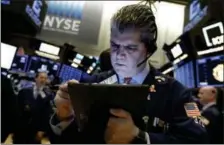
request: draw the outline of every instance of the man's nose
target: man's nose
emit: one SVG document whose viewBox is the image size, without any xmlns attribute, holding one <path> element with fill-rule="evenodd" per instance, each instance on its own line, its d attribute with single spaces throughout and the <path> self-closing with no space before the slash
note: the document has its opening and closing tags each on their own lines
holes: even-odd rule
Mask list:
<svg viewBox="0 0 224 145">
<path fill-rule="evenodd" d="M 125 57 L 126 56 L 124 47 L 122 45 L 117 52 L 117 58 L 120 59 Z"/>
</svg>

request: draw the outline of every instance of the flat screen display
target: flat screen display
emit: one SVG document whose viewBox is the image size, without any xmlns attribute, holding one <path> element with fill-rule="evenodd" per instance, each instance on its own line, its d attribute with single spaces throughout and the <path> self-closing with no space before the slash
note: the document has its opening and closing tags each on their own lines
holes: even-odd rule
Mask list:
<svg viewBox="0 0 224 145">
<path fill-rule="evenodd" d="M 28 55 L 17 55 L 19 54 L 15 55 L 11 68 L 11 70 L 13 70 L 21 72 L 25 72 L 26 70 L 26 69 L 28 62 Z"/>
<path fill-rule="evenodd" d="M 193 61 L 189 62 L 180 66 L 175 66 L 174 74 L 174 78 L 184 85 L 189 88 L 194 88 L 195 86 L 195 80 L 193 66 L 193 62 L 191 62 Z"/>
<path fill-rule="evenodd" d="M 182 54 L 183 54 L 183 52 L 181 46 L 178 44 L 176 44 L 171 50 L 171 52 L 174 58 L 176 58 Z"/>
<path fill-rule="evenodd" d="M 60 68 L 60 63 L 58 63 L 54 62 L 54 61 L 39 57 L 34 56 L 32 57 L 31 58 L 29 63 L 28 70 L 26 70 L 30 73 L 45 72 L 49 73 L 47 74 L 50 75 L 57 76 L 58 74 L 58 72 Z"/>
<path fill-rule="evenodd" d="M 69 80 L 74 79 L 79 81 L 80 80 L 82 75 L 82 71 L 76 68 L 72 67 L 68 65 L 63 65 L 60 72 L 59 77 L 61 78 L 63 82 L 65 82 Z"/>
<path fill-rule="evenodd" d="M 7 44 L 3 43 L 1 43 L 1 68 L 8 69 L 10 69 L 15 55 L 17 50 L 17 47 Z"/>
<path fill-rule="evenodd" d="M 198 87 L 210 85 L 213 86 L 224 86 L 223 84 L 224 82 L 224 55 L 220 55 L 222 56 L 216 56 L 208 57 L 200 59 L 197 60 L 197 74 L 198 82 L 197 80 Z"/>
<path fill-rule="evenodd" d="M 41 43 L 40 46 L 39 50 L 43 52 L 45 52 L 49 54 L 56 55 L 57 56 L 59 54 L 60 48 L 49 44 L 43 43 Z"/>
</svg>

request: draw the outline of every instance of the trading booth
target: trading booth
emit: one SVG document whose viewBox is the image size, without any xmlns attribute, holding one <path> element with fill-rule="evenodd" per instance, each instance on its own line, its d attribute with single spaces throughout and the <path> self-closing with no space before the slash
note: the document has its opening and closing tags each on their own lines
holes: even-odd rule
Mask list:
<svg viewBox="0 0 224 145">
<path fill-rule="evenodd" d="M 37 43 L 33 43 L 34 45 L 30 49 L 34 52 L 33 55 L 26 54 L 22 55 L 18 53 L 19 50 L 17 46 L 1 42 L 1 73 L 11 79 L 13 83 L 17 86 L 17 90 L 24 87 L 31 86 L 34 80 L 34 78 L 37 72 L 47 72 L 49 77 L 49 81 L 53 81 L 56 77 L 60 78 L 61 82 L 65 82 L 72 79 L 75 79 L 79 81 L 82 77 L 89 77 L 94 71 L 98 65 L 96 59 L 92 57 L 83 55 L 77 52 L 73 51 L 71 58 L 67 58 L 66 62 L 61 61 L 64 60 L 60 58 L 62 52 L 61 49 L 62 47 L 38 40 L 36 39 Z"/>
<path fill-rule="evenodd" d="M 220 87 L 224 86 L 223 72 L 224 68 L 224 40 L 224 27 L 222 22 L 221 17 L 215 16 L 213 17 L 214 13 L 210 11 L 214 9 L 213 6 L 205 3 L 201 3 L 197 0 L 195 0 L 186 7 L 185 14 L 185 25 L 183 34 L 174 42 L 170 45 L 166 45 L 163 47 L 169 60 L 172 65 L 164 65 L 161 69 L 164 74 L 168 74 L 172 73 L 174 78 L 189 88 L 195 88 L 208 85 Z"/>
</svg>

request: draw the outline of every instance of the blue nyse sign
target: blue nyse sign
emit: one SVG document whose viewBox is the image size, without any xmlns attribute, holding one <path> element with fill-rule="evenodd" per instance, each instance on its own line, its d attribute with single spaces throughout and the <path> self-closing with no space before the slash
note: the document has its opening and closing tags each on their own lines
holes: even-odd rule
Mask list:
<svg viewBox="0 0 224 145">
<path fill-rule="evenodd" d="M 43 2 L 39 0 L 34 0 L 33 4 L 31 5 L 27 4 L 26 7 L 25 12 L 26 10 L 26 12 L 33 21 L 38 27 L 40 27 L 42 23 L 40 19 L 40 16 L 43 5 Z"/>
<path fill-rule="evenodd" d="M 43 25 L 43 29 L 45 30 L 58 32 L 77 35 L 79 32 L 81 22 L 82 18 L 82 13 L 85 2 L 83 1 L 48 1 L 48 8 L 46 17 Z"/>
</svg>

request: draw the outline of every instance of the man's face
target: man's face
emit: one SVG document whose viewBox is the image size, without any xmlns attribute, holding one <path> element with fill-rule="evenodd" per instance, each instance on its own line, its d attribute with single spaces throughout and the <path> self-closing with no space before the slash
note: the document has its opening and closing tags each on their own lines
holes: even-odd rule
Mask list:
<svg viewBox="0 0 224 145">
<path fill-rule="evenodd" d="M 214 97 L 214 93 L 212 93 L 212 90 L 207 88 L 201 88 L 199 91 L 198 96 L 200 100 L 200 101 L 202 104 L 206 104 L 210 102 L 214 99 L 215 95 Z"/>
<path fill-rule="evenodd" d="M 48 78 L 46 73 L 39 73 L 38 77 L 36 79 L 36 83 L 38 86 L 42 86 L 46 85 L 47 81 Z"/>
<path fill-rule="evenodd" d="M 117 32 L 116 34 L 116 36 L 112 30 L 111 35 L 111 62 L 114 69 L 119 76 L 124 77 L 130 77 L 134 76 L 140 72 L 145 66 L 144 64 L 139 67 L 136 66 L 143 61 L 147 56 L 147 50 L 142 42 L 140 42 L 140 33 L 136 32 L 127 32 L 121 33 Z"/>
</svg>

